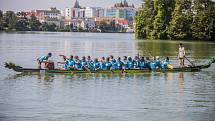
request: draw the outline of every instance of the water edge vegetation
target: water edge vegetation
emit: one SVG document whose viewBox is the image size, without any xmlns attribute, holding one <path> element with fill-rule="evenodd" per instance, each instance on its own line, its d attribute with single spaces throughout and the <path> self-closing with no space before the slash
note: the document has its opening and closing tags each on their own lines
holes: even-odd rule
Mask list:
<svg viewBox="0 0 215 121">
<path fill-rule="evenodd" d="M 214 40 L 215 30 L 215 2 L 208 0 L 144 0 L 142 7 L 138 12 L 138 14 L 135 18 L 135 34 L 136 38 L 141 39 L 168 39 L 183 40 L 187 39 L 192 40 Z"/>
</svg>

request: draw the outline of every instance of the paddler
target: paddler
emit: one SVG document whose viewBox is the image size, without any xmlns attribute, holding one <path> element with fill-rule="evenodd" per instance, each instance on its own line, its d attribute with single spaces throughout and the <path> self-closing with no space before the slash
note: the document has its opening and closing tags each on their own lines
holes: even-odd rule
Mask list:
<svg viewBox="0 0 215 121">
<path fill-rule="evenodd" d="M 124 69 L 123 68 L 123 62 L 122 62 L 120 57 L 118 57 L 116 64 L 117 62 L 117 68 L 120 70 Z"/>
<path fill-rule="evenodd" d="M 100 69 L 100 64 L 97 57 L 96 59 L 95 57 L 93 64 L 93 70 L 95 70 L 95 71 Z"/>
<path fill-rule="evenodd" d="M 139 53 L 137 56 L 136 55 L 133 61 L 134 63 L 134 68 L 139 68 L 140 64 L 140 62 Z"/>
<path fill-rule="evenodd" d="M 114 70 L 118 69 L 118 65 L 116 60 L 114 60 L 116 59 L 112 60 L 111 65 L 112 63 L 112 69 Z"/>
<path fill-rule="evenodd" d="M 87 70 L 87 64 L 86 57 L 84 55 L 81 60 L 81 69 L 83 70 Z"/>
<path fill-rule="evenodd" d="M 111 66 L 112 68 L 112 63 L 110 62 L 110 58 L 108 56 L 106 59 L 105 65 L 107 70 L 111 70 L 112 69 Z"/>
<path fill-rule="evenodd" d="M 179 67 L 183 68 L 184 66 L 185 50 L 182 43 L 180 43 L 179 46 L 179 51 L 178 55 L 179 61 Z"/>
<path fill-rule="evenodd" d="M 128 59 L 127 61 L 127 56 L 124 56 L 122 61 L 123 63 L 123 69 L 127 69 L 128 65 L 127 66 Z"/>
<path fill-rule="evenodd" d="M 161 68 L 162 68 L 161 65 L 161 61 L 159 56 L 156 56 L 155 61 L 155 68 L 158 68 L 156 67 Z"/>
<path fill-rule="evenodd" d="M 140 57 L 139 63 L 139 67 L 140 69 L 144 69 L 146 66 L 144 57 Z"/>
<path fill-rule="evenodd" d="M 102 70 L 106 70 L 105 59 L 105 57 L 102 57 L 100 61 L 100 67 Z"/>
<path fill-rule="evenodd" d="M 133 69 L 134 67 L 134 62 L 131 57 L 128 57 L 127 66 L 128 69 Z"/>
<path fill-rule="evenodd" d="M 64 68 L 68 70 L 75 70 L 75 62 L 73 58 L 73 55 L 71 55 L 69 59 L 66 60 L 66 64 L 65 62 Z"/>
<path fill-rule="evenodd" d="M 58 66 L 60 65 L 60 68 L 64 68 L 65 62 L 66 64 L 67 57 L 64 55 L 60 55 L 59 54 L 60 58 L 61 56 L 63 61 L 61 62 L 57 62 Z"/>
<path fill-rule="evenodd" d="M 42 56 L 37 59 L 38 63 L 38 68 L 41 69 L 41 64 L 44 63 L 45 63 L 45 68 L 47 65 L 48 60 L 52 55 L 52 53 L 48 53 L 47 55 Z"/>
<path fill-rule="evenodd" d="M 91 70 L 93 70 L 93 61 L 91 60 L 91 56 L 88 56 L 87 59 L 87 67 Z"/>
<path fill-rule="evenodd" d="M 166 58 L 161 65 L 162 69 L 172 69 L 173 67 L 170 62 L 169 59 L 169 57 L 166 57 Z"/>
</svg>

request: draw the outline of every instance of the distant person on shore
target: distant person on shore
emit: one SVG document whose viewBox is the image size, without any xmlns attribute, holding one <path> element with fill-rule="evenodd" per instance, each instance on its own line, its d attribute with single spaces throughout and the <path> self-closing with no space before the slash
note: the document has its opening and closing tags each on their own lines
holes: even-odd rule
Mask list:
<svg viewBox="0 0 215 121">
<path fill-rule="evenodd" d="M 184 66 L 185 50 L 182 43 L 180 43 L 179 46 L 179 51 L 178 55 L 179 61 L 179 67 L 183 68 Z"/>
<path fill-rule="evenodd" d="M 41 64 L 44 63 L 45 63 L 45 68 L 47 65 L 46 64 L 48 63 L 48 59 L 52 56 L 52 53 L 48 53 L 47 55 L 42 56 L 37 59 L 38 63 L 38 68 L 41 69 Z"/>
</svg>

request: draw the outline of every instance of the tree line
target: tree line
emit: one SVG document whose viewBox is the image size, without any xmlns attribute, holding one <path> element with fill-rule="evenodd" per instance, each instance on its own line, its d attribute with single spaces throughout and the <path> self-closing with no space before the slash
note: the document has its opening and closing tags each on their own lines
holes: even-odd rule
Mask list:
<svg viewBox="0 0 215 121">
<path fill-rule="evenodd" d="M 59 31 L 59 28 L 54 23 L 50 24 L 49 24 L 45 22 L 41 23 L 34 15 L 29 16 L 31 17 L 26 17 L 24 13 L 22 12 L 15 13 L 12 11 L 7 11 L 4 13 L 0 9 L 0 31 Z"/>
<path fill-rule="evenodd" d="M 138 12 L 138 13 L 135 17 L 135 34 L 136 38 L 141 39 L 147 38 L 148 39 L 171 39 L 180 40 L 184 39 L 205 40 L 214 40 L 215 34 L 215 3 L 211 0 L 144 0 L 142 7 Z"/>
<path fill-rule="evenodd" d="M 73 24 L 64 26 L 60 28 L 56 26 L 57 25 L 53 23 L 49 24 L 45 22 L 42 22 L 42 23 L 38 20 L 36 16 L 32 15 L 30 17 L 26 17 L 25 13 L 23 12 L 18 12 L 16 13 L 12 11 L 7 11 L 4 13 L 0 9 L 0 31 L 60 31 L 67 32 L 71 31 L 78 32 L 126 32 L 126 29 L 119 25 L 114 21 L 112 21 L 109 23 L 105 21 L 103 21 L 93 29 L 90 29 L 88 25 L 86 25 L 86 28 L 81 27 L 80 25 L 76 27 L 73 26 Z"/>
</svg>

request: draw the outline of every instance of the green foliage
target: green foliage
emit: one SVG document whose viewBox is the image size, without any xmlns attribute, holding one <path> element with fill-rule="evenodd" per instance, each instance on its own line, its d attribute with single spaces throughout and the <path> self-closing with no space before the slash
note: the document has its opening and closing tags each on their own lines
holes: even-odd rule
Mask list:
<svg viewBox="0 0 215 121">
<path fill-rule="evenodd" d="M 135 34 L 136 38 L 151 38 L 151 32 L 153 29 L 153 24 L 152 24 L 154 20 L 154 18 L 156 14 L 156 10 L 154 8 L 154 2 L 151 0 L 145 0 L 145 3 L 143 4 L 143 8 L 139 10 L 138 15 L 134 17 L 136 25 L 135 26 Z"/>
<path fill-rule="evenodd" d="M 40 23 L 40 21 L 33 15 L 29 18 L 28 19 L 25 13 L 26 12 L 17 12 L 16 14 L 12 11 L 6 11 L 6 13 L 3 13 L 0 9 L 0 32 L 1 30 L 12 31 L 45 31 L 70 31 L 70 27 L 69 26 L 64 28 L 59 29 L 53 22 L 45 23 Z M 72 29 L 72 26 L 71 27 Z"/>
<path fill-rule="evenodd" d="M 53 31 L 51 32 L 57 31 L 57 27 L 56 24 L 53 23 L 49 24 L 45 22 L 43 24 L 42 22 L 41 29 L 43 31 Z"/>
<path fill-rule="evenodd" d="M 3 13 L 0 9 L 0 31 L 3 30 L 4 26 L 3 21 L 4 23 L 3 18 Z"/>
<path fill-rule="evenodd" d="M 3 16 L 3 12 L 4 11 L 0 10 L 0 15 L 1 19 Z"/>
<path fill-rule="evenodd" d="M 83 28 L 79 25 L 77 28 L 77 30 L 78 32 L 82 32 L 83 30 Z"/>
<path fill-rule="evenodd" d="M 152 31 L 153 38 L 158 39 L 167 39 L 167 28 L 171 17 L 171 13 L 174 6 L 174 1 L 172 0 L 154 0 L 154 8 L 155 8 L 157 12 L 157 16 L 156 14 L 155 19 L 153 23 L 153 33 Z"/>
<path fill-rule="evenodd" d="M 210 40 L 214 40 L 215 30 L 215 3 L 211 0 L 144 0 L 144 2 L 142 7 L 143 8 L 138 11 L 138 15 L 136 16 L 135 17 L 135 32 L 136 38 L 144 38 L 167 39 L 193 39 Z"/>
<path fill-rule="evenodd" d="M 169 38 L 172 39 L 187 39 L 191 38 L 191 32 L 192 18 L 192 14 L 191 9 L 192 1 L 190 0 L 176 0 L 176 3 L 174 11 L 172 15 L 172 20 L 170 21 L 170 25 L 168 29 Z"/>
<path fill-rule="evenodd" d="M 24 19 L 21 19 L 17 21 L 16 26 L 16 30 L 19 31 L 27 31 L 28 29 L 28 21 Z"/>
<path fill-rule="evenodd" d="M 40 20 L 36 20 L 38 19 L 33 15 L 32 15 L 29 21 L 29 27 L 31 31 L 39 31 L 39 28 L 41 24 L 39 21 Z"/>
<path fill-rule="evenodd" d="M 6 11 L 6 25 L 8 30 L 15 30 L 17 18 L 14 12 L 12 11 Z"/>
<path fill-rule="evenodd" d="M 195 39 L 204 39 L 208 40 L 212 39 L 212 35 L 214 35 L 214 33 L 213 29 L 215 25 L 214 26 L 215 18 L 215 9 L 214 2 L 212 2 L 209 0 L 194 0 L 194 5 L 193 10 L 195 14 L 194 13 L 194 18 L 193 23 L 191 29 L 192 27 L 192 34 Z"/>
</svg>

